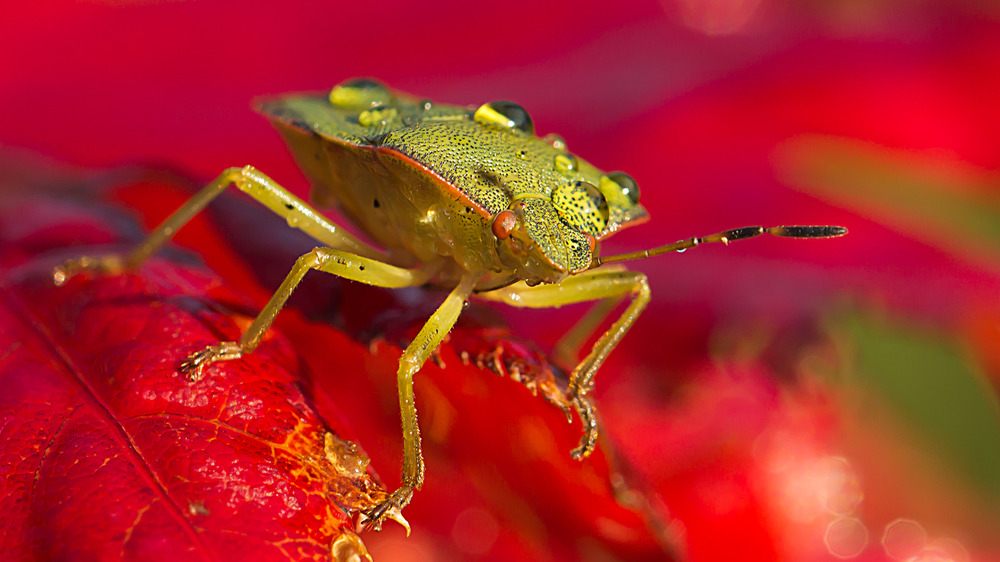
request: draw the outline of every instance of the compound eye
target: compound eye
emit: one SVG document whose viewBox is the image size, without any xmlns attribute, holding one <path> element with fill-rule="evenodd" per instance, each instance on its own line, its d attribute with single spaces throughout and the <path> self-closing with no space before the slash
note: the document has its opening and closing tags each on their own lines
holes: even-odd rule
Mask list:
<svg viewBox="0 0 1000 562">
<path fill-rule="evenodd" d="M 591 183 L 579 181 L 573 181 L 561 185 L 554 191 L 552 202 L 563 221 L 578 231 L 595 236 L 599 235 L 607 227 L 609 219 L 609 209 L 607 201 L 602 193 Z"/>
<path fill-rule="evenodd" d="M 508 238 L 517 225 L 517 221 L 515 213 L 511 210 L 507 209 L 497 214 L 492 223 L 492 231 L 496 237 L 501 240 Z"/>
<path fill-rule="evenodd" d="M 331 104 L 339 107 L 360 109 L 388 105 L 392 100 L 392 93 L 385 85 L 378 81 L 370 78 L 357 78 L 348 80 L 333 88 L 328 96 Z"/>
<path fill-rule="evenodd" d="M 605 177 L 616 184 L 623 195 L 625 195 L 633 206 L 638 204 L 640 196 L 639 188 L 636 182 L 631 176 L 624 172 L 618 171 L 607 173 Z"/>
<path fill-rule="evenodd" d="M 495 101 L 481 105 L 473 115 L 473 119 L 481 124 L 498 127 L 512 131 L 516 131 L 530 135 L 534 135 L 534 127 L 530 116 L 526 110 L 518 104 L 508 101 Z"/>
</svg>

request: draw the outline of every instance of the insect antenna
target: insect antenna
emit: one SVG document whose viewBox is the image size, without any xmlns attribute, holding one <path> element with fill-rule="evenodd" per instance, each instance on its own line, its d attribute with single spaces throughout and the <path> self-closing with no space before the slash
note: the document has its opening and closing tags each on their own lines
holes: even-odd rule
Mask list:
<svg viewBox="0 0 1000 562">
<path fill-rule="evenodd" d="M 670 252 L 681 252 L 705 243 L 720 242 L 724 244 L 734 241 L 751 238 L 764 234 L 790 238 L 827 238 L 843 236 L 847 233 L 847 229 L 839 226 L 777 226 L 773 227 L 751 226 L 722 231 L 718 233 L 703 237 L 694 237 L 646 250 L 619 254 L 608 256 L 594 256 L 590 269 L 609 263 L 627 261 L 646 258 Z"/>
</svg>

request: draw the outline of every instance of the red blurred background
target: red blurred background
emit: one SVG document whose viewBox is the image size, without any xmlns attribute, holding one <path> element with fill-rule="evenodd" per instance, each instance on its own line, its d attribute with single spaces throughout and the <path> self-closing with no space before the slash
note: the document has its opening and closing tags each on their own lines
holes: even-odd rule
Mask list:
<svg viewBox="0 0 1000 562">
<path fill-rule="evenodd" d="M 539 132 L 559 132 L 574 152 L 602 168 L 626 170 L 639 181 L 652 223 L 617 235 L 607 246 L 618 252 L 748 224 L 842 224 L 852 231 L 846 239 L 810 242 L 769 239 L 697 250 L 633 265 L 650 275 L 654 303 L 600 373 L 596 393 L 608 435 L 673 513 L 691 559 L 874 560 L 979 560 L 1000 558 L 1000 351 L 1000 199 L 1000 8 L 992 1 L 866 1 L 686 0 L 536 3 L 518 0 L 499 4 L 382 2 L 275 6 L 232 2 L 23 2 L 0 5 L 0 144 L 9 155 L 25 151 L 90 169 L 141 163 L 176 167 L 208 180 L 227 166 L 253 164 L 301 195 L 307 188 L 277 136 L 248 106 L 254 96 L 300 90 L 323 90 L 351 76 L 374 76 L 397 88 L 443 102 L 473 104 L 495 99 L 515 99 L 531 112 Z M 363 536 L 376 560 L 474 559 L 501 552 L 495 518 L 478 508 L 421 534 L 420 518 L 435 515 L 418 501 L 407 511 L 417 530 L 409 540 L 389 531 Z M 500 311 L 516 329 L 547 347 L 580 309 L 548 312 Z M 485 530 L 489 542 L 463 543 L 463 525 Z M 606 556 L 577 545 L 577 557 Z"/>
</svg>

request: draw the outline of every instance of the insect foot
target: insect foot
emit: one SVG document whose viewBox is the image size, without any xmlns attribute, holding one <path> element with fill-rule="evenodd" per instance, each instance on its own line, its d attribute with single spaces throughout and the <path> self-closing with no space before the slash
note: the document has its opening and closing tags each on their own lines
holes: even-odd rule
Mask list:
<svg viewBox="0 0 1000 562">
<path fill-rule="evenodd" d="M 241 345 L 237 342 L 223 342 L 217 345 L 207 347 L 188 356 L 180 366 L 180 371 L 186 375 L 191 382 L 195 382 L 201 379 L 203 375 L 203 369 L 208 365 L 217 361 L 223 361 L 237 359 L 241 357 L 243 353 Z"/>
<path fill-rule="evenodd" d="M 90 271 L 101 274 L 117 274 L 125 270 L 123 257 L 116 255 L 107 255 L 109 256 L 95 257 L 83 256 L 65 260 L 53 270 L 52 277 L 53 283 L 57 286 L 62 286 L 72 277 L 83 272 Z"/>
<path fill-rule="evenodd" d="M 599 433 L 599 430 L 595 407 L 589 397 L 583 394 L 578 394 L 573 397 L 572 405 L 580 418 L 584 428 L 584 433 L 577 448 L 571 450 L 571 456 L 576 460 L 582 460 L 589 456 L 595 448 Z"/>
<path fill-rule="evenodd" d="M 398 489 L 386 499 L 367 512 L 363 513 L 359 526 L 372 528 L 377 531 L 381 530 L 383 521 L 387 518 L 397 522 L 404 527 L 407 536 L 409 537 L 411 529 L 408 522 L 401 513 L 401 509 L 409 503 L 413 496 L 414 488 L 408 485 L 404 485 Z"/>
</svg>

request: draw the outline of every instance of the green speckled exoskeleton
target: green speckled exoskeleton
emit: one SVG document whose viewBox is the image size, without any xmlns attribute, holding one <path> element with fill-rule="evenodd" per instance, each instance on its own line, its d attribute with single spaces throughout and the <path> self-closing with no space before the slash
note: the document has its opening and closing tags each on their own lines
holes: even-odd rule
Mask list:
<svg viewBox="0 0 1000 562">
<path fill-rule="evenodd" d="M 220 342 L 189 357 L 180 368 L 195 381 L 212 362 L 237 359 L 253 350 L 303 276 L 312 269 L 391 289 L 432 283 L 451 291 L 401 356 L 397 376 L 404 449 L 401 487 L 365 515 L 378 527 L 385 517 L 403 520 L 400 512 L 423 482 L 424 472 L 412 379 L 452 327 L 466 302 L 472 296 L 520 307 L 545 308 L 589 301 L 602 301 L 566 335 L 556 349 L 559 356 L 577 358 L 579 349 L 619 301 L 628 300 L 627 306 L 571 372 L 567 394 L 584 427 L 584 435 L 571 456 L 581 460 L 593 450 L 598 431 L 594 406 L 589 397 L 596 372 L 651 299 L 645 275 L 616 266 L 601 265 L 687 249 L 706 242 L 726 242 L 765 233 L 800 238 L 839 236 L 847 231 L 838 227 L 748 227 L 685 240 L 644 251 L 610 256 L 597 256 L 596 243 L 624 228 L 647 220 L 636 182 L 624 172 L 603 172 L 568 151 L 563 140 L 554 135 L 536 137 L 531 118 L 519 105 L 504 101 L 484 104 L 476 109 L 435 103 L 394 91 L 371 79 L 355 79 L 337 86 L 327 95 L 288 95 L 260 101 L 256 107 L 278 128 L 312 185 L 311 199 L 320 207 L 335 206 L 381 246 L 377 248 L 358 240 L 253 167 L 229 168 L 172 215 L 129 255 L 69 260 L 53 273 L 58 284 L 82 269 L 112 272 L 138 267 L 192 217 L 232 184 L 323 244 L 299 258 L 279 288 L 238 342 Z"/>
</svg>

